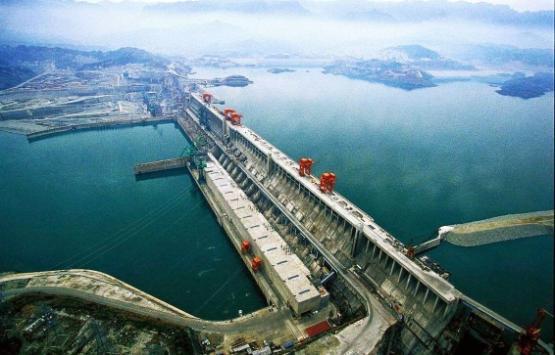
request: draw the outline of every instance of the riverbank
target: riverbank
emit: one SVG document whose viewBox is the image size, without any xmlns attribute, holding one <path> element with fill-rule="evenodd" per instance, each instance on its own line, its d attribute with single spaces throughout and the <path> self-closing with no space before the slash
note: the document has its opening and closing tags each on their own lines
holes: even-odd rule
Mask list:
<svg viewBox="0 0 555 355">
<path fill-rule="evenodd" d="M 108 118 L 110 119 L 99 118 L 83 121 L 79 120 L 67 122 L 68 121 L 46 120 L 16 120 L 0 121 L 0 131 L 4 131 L 10 133 L 27 135 L 29 140 L 36 139 L 76 130 L 83 130 L 92 129 L 121 127 L 146 124 L 151 124 L 174 121 L 174 116 L 155 117 L 145 116 L 143 117 L 134 117 Z"/>
<path fill-rule="evenodd" d="M 293 319 L 291 313 L 284 309 L 265 308 L 237 318 L 224 321 L 210 321 L 197 318 L 107 274 L 91 270 L 78 269 L 42 272 L 5 274 L 0 275 L 0 286 L 4 300 L 9 304 L 20 301 L 22 297 L 48 297 L 52 300 L 70 299 L 74 301 L 97 305 L 97 310 L 88 316 L 93 319 L 102 316 L 102 308 L 106 307 L 118 312 L 124 312 L 135 318 L 140 317 L 149 326 L 160 324 L 167 326 L 178 327 L 184 330 L 191 329 L 199 336 L 189 340 L 196 345 L 203 339 L 210 339 L 211 349 L 228 349 L 240 339 L 247 337 L 254 343 L 263 344 L 266 339 L 271 339 L 277 342 L 293 338 L 303 327 L 304 323 Z M 51 316 L 46 316 L 43 324 L 54 318 L 62 318 L 57 313 L 51 310 Z M 125 333 L 115 329 L 111 337 Z M 48 326 L 43 332 L 49 332 Z M 208 350 L 205 345 L 204 350 Z"/>
<path fill-rule="evenodd" d="M 24 136 L 0 132 L 0 147 L 9 153 L 1 158 L 3 184 L 0 189 L 4 198 L 3 218 L 0 227 L 4 232 L 0 238 L 4 257 L 0 258 L 0 270 L 28 271 L 79 268 L 90 268 L 112 275 L 198 317 L 214 320 L 235 318 L 240 308 L 246 314 L 265 306 L 262 296 L 214 217 L 206 211 L 207 205 L 187 172 L 163 174 L 163 178 L 137 180 L 132 169 L 138 162 L 158 160 L 177 156 L 189 145 L 179 129 L 171 122 L 158 124 L 139 124 L 122 128 L 73 130 L 30 142 Z M 209 302 L 203 295 L 217 293 Z M 233 274 L 232 282 L 224 283 Z"/>
</svg>

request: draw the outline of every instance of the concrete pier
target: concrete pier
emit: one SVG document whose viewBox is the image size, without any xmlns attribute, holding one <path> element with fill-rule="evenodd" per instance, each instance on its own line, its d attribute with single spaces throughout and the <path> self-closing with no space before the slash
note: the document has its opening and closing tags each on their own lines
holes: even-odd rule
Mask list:
<svg viewBox="0 0 555 355">
<path fill-rule="evenodd" d="M 205 170 L 207 185 L 225 209 L 226 216 L 235 226 L 240 233 L 242 241 L 249 242 L 250 249 L 248 253 L 250 258 L 260 257 L 263 262 L 258 273 L 264 273 L 266 277 L 274 287 L 282 300 L 298 315 L 318 309 L 328 296 L 327 291 L 322 287 L 318 291 L 309 278 L 311 273 L 303 264 L 295 254 L 290 252 L 287 245 L 277 231 L 273 229 L 265 216 L 257 210 L 255 205 L 251 202 L 241 188 L 235 185 L 231 177 L 212 155 Z"/>
<path fill-rule="evenodd" d="M 180 157 L 178 158 L 167 159 L 137 164 L 134 168 L 134 174 L 138 175 L 157 172 L 176 169 L 181 168 L 185 168 L 188 157 Z"/>
<path fill-rule="evenodd" d="M 424 242 L 416 246 L 415 247 L 415 254 L 418 255 L 423 253 L 434 248 L 435 248 L 440 245 L 442 239 L 440 235 L 438 235 L 438 236 L 434 238 Z"/>
<path fill-rule="evenodd" d="M 118 128 L 139 125 L 146 125 L 169 122 L 172 122 L 176 119 L 172 116 L 165 117 L 140 118 L 122 119 L 109 119 L 93 122 L 70 124 L 57 127 L 42 127 L 40 129 L 26 134 L 28 141 L 34 141 L 51 137 L 56 135 L 78 131 L 93 130 L 107 128 Z M 1 130 L 5 130 L 9 132 L 20 133 L 17 129 L 12 130 L 3 128 L 0 128 Z"/>
</svg>

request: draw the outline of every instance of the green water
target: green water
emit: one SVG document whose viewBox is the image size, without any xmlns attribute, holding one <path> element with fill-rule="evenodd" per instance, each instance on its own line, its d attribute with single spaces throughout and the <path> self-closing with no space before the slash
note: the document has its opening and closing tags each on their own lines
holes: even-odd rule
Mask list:
<svg viewBox="0 0 555 355">
<path fill-rule="evenodd" d="M 172 124 L 161 124 L 156 126 L 142 126 L 110 130 L 89 131 L 62 135 L 29 143 L 24 136 L 0 132 L 0 271 L 34 271 L 63 268 L 89 268 L 108 273 L 193 314 L 208 319 L 224 319 L 236 316 L 239 309 L 248 312 L 264 307 L 264 300 L 253 280 L 188 174 L 170 174 L 159 178 L 136 181 L 133 174 L 133 165 L 139 162 L 175 157 L 188 145 L 181 132 Z"/>
<path fill-rule="evenodd" d="M 244 122 L 295 159 L 307 155 L 315 159 L 315 173 L 330 169 L 338 175 L 338 190 L 374 217 L 378 223 L 403 241 L 416 243 L 433 236 L 439 226 L 467 222 L 508 214 L 553 209 L 553 94 L 530 100 L 501 96 L 485 84 L 467 82 L 443 84 L 438 87 L 408 92 L 380 85 L 321 74 L 316 70 L 275 75 L 256 69 L 216 70 L 196 69 L 200 78 L 244 73 L 255 82 L 246 88 L 216 88 L 212 90 L 245 115 Z M 239 308 L 247 312 L 264 306 L 262 297 L 201 196 L 186 174 L 141 181 L 134 180 L 131 167 L 138 162 L 178 156 L 187 142 L 173 125 L 162 125 L 76 133 L 28 143 L 24 137 L 0 132 L 0 270 L 30 271 L 64 267 L 87 267 L 107 272 L 199 316 L 212 319 L 233 317 Z M 527 324 L 538 306 L 553 310 L 553 237 L 541 237 L 495 244 L 471 249 L 445 245 L 429 254 L 453 274 L 451 279 L 458 288 L 518 323 Z M 548 339 L 552 337 L 552 328 L 547 328 Z"/>
<path fill-rule="evenodd" d="M 221 70 L 194 68 L 199 78 L 243 73 L 255 83 L 245 88 L 218 87 L 211 90 L 243 114 L 246 124 L 295 159 L 305 155 L 314 158 L 316 175 L 328 169 L 337 173 L 337 189 L 375 218 L 378 223 L 406 243 L 417 243 L 434 235 L 440 226 L 472 221 L 508 214 L 553 209 L 554 177 L 553 158 L 554 94 L 528 100 L 497 95 L 494 88 L 482 83 L 464 82 L 442 84 L 435 88 L 407 91 L 341 77 L 321 74 L 318 69 L 300 70 L 294 73 L 271 74 L 261 69 L 239 69 Z M 546 307 L 553 312 L 553 237 L 512 241 L 471 249 L 445 245 L 429 254 L 453 274 L 451 280 L 461 290 L 518 323 L 527 324 L 534 318 L 536 307 Z M 548 325 L 546 331 L 550 340 L 554 330 Z"/>
</svg>

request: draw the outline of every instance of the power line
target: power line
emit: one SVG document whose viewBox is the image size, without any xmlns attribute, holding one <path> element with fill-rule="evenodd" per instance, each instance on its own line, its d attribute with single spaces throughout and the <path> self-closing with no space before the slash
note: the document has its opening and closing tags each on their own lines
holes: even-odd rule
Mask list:
<svg viewBox="0 0 555 355">
<path fill-rule="evenodd" d="M 136 221 L 130 223 L 112 236 L 103 240 L 94 247 L 92 251 L 90 250 L 84 252 L 66 259 L 63 263 L 59 263 L 56 268 L 65 264 L 69 267 L 112 245 L 120 240 L 129 237 L 129 233 L 133 233 L 138 231 L 151 224 L 153 220 L 163 215 L 178 204 L 185 195 L 180 195 L 171 202 L 159 208 Z"/>
<path fill-rule="evenodd" d="M 130 230 L 140 225 L 149 219 L 157 215 L 170 204 L 171 204 L 182 198 L 185 194 L 178 194 L 171 200 L 165 204 L 151 211 L 137 220 L 131 222 L 118 231 L 110 238 L 102 240 L 91 248 L 97 249 L 107 242 L 109 243 L 115 240 L 114 237 L 118 236 L 118 235 L 127 233 Z M 84 255 L 88 255 L 91 251 L 85 251 L 70 257 L 55 265 L 53 268 L 56 269 L 70 262 L 74 259 L 83 257 Z"/>
<path fill-rule="evenodd" d="M 239 273 L 243 271 L 242 268 L 238 268 L 234 274 L 230 277 L 209 297 L 205 300 L 202 305 L 195 310 L 195 314 L 201 311 L 210 301 L 224 289 L 224 287 L 228 285 Z"/>
<path fill-rule="evenodd" d="M 157 221 L 153 218 L 147 223 L 143 225 L 138 229 L 132 232 L 128 235 L 120 236 L 115 242 L 110 245 L 107 245 L 102 248 L 98 248 L 95 253 L 89 253 L 89 255 L 81 258 L 72 264 L 81 263 L 81 265 L 87 264 L 97 259 L 102 255 L 103 255 L 124 243 L 139 232 L 145 229 Z M 189 211 L 195 210 L 197 208 L 203 203 L 202 199 L 200 202 L 196 204 L 193 208 L 189 209 Z M 160 215 L 159 217 L 170 210 L 179 204 L 178 200 L 173 206 L 168 208 L 165 212 Z M 177 219 L 181 220 L 188 215 L 185 214 Z M 166 228 L 164 232 L 170 228 L 171 226 Z M 175 220 L 172 225 L 177 223 Z"/>
<path fill-rule="evenodd" d="M 95 260 L 100 256 L 113 249 L 121 245 L 134 236 L 138 233 L 144 230 L 148 227 L 159 221 L 156 219 L 162 216 L 177 206 L 180 202 L 179 200 L 185 196 L 180 196 L 182 197 L 170 206 L 168 205 L 163 212 L 161 212 L 154 218 L 152 218 L 148 221 L 139 226 L 134 226 L 135 230 L 131 228 L 122 235 L 115 239 L 111 240 L 105 245 L 71 263 L 68 267 L 72 267 L 78 264 L 82 264 L 83 265 Z"/>
</svg>

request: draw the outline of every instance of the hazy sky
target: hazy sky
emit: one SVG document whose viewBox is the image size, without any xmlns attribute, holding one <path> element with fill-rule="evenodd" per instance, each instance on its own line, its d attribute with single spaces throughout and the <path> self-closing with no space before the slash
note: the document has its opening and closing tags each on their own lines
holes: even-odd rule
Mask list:
<svg viewBox="0 0 555 355">
<path fill-rule="evenodd" d="M 484 2 L 494 4 L 509 5 L 516 10 L 521 11 L 554 10 L 554 4 L 553 0 L 464 0 L 464 1 L 477 3 L 478 2 Z M 149 3 L 164 2 L 175 2 L 180 0 L 131 0 L 133 1 Z M 382 1 L 386 2 L 399 1 L 406 1 L 404 0 L 372 0 L 375 1 Z M 80 0 L 78 1 L 99 2 L 103 0 Z M 107 0 L 110 1 L 119 2 L 123 0 Z M 447 0 L 450 1 L 461 1 L 459 0 Z M 328 0 L 318 0 L 321 1 L 330 1 Z"/>
<path fill-rule="evenodd" d="M 554 6 L 553 0 L 484 0 L 466 0 L 469 2 L 485 2 L 489 3 L 496 4 L 508 5 L 515 9 L 519 11 L 549 10 L 553 10 Z M 390 0 L 383 0 L 386 1 L 392 1 Z"/>
</svg>

